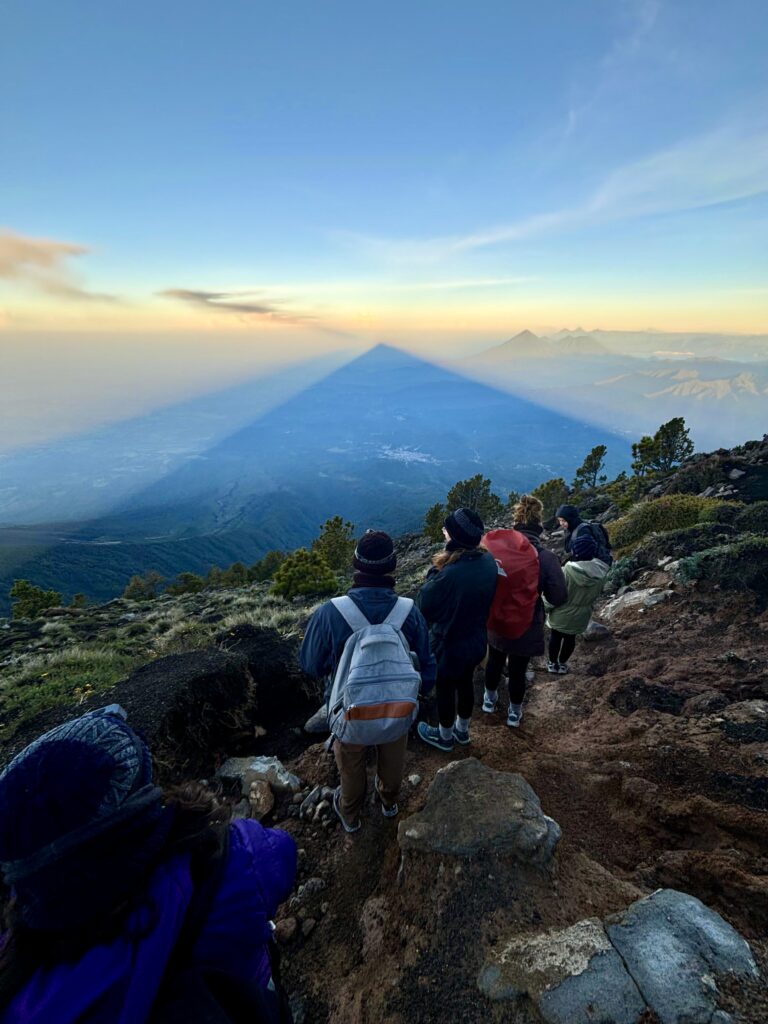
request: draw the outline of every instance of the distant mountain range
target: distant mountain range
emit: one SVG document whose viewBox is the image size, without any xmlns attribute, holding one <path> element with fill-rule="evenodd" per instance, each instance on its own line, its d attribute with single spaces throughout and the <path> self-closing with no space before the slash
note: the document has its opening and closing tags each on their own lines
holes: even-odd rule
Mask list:
<svg viewBox="0 0 768 1024">
<path fill-rule="evenodd" d="M 635 436 L 653 431 L 661 422 L 673 416 L 684 416 L 699 449 L 734 445 L 749 437 L 760 437 L 768 428 L 768 339 L 764 335 L 741 338 L 706 335 L 585 331 L 581 329 L 541 338 L 526 330 L 501 344 L 457 363 L 463 372 L 573 416 L 589 418 L 612 430 Z"/>
<path fill-rule="evenodd" d="M 570 478 L 591 447 L 604 441 L 609 447 L 609 471 L 616 472 L 629 462 L 629 440 L 581 419 L 381 345 L 315 381 L 203 449 L 200 418 L 221 425 L 222 412 L 236 397 L 226 391 L 199 407 L 192 403 L 163 413 L 173 451 L 159 440 L 157 419 L 143 441 L 141 420 L 125 424 L 122 433 L 137 451 L 148 452 L 147 436 L 166 452 L 167 464 L 147 470 L 147 457 L 141 456 L 134 486 L 129 486 L 130 460 L 117 431 L 55 449 L 4 460 L 0 521 L 19 524 L 18 509 L 25 508 L 24 522 L 42 525 L 0 529 L 0 599 L 14 578 L 23 577 L 43 585 L 103 598 L 118 592 L 132 573 L 154 568 L 170 576 L 182 570 L 200 571 L 238 559 L 252 562 L 269 549 L 310 543 L 327 517 L 340 513 L 362 527 L 378 526 L 397 533 L 420 526 L 427 506 L 442 498 L 455 481 L 482 471 L 502 491 L 530 488 L 555 475 Z M 92 493 L 96 474 L 100 491 L 115 496 L 112 508 L 84 521 L 76 521 L 77 493 Z M 36 480 L 45 466 L 47 495 L 39 491 L 36 507 L 24 482 Z M 102 466 L 109 451 L 121 451 L 120 471 L 110 477 Z M 237 408 L 247 405 L 248 390 L 238 389 Z M 176 450 L 182 439 L 188 445 L 183 453 Z M 269 380 L 258 385 L 269 392 Z"/>
</svg>

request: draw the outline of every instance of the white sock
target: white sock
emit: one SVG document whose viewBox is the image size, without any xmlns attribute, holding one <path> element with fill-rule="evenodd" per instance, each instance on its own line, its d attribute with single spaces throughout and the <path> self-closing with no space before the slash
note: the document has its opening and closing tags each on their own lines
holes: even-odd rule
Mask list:
<svg viewBox="0 0 768 1024">
<path fill-rule="evenodd" d="M 439 726 L 440 738 L 445 741 L 453 740 L 453 726 L 444 727 L 441 723 Z"/>
<path fill-rule="evenodd" d="M 522 711 L 522 704 L 516 704 L 510 703 L 509 707 L 509 711 L 514 713 L 519 716 Z"/>
<path fill-rule="evenodd" d="M 469 718 L 462 718 L 459 716 L 457 716 L 456 721 L 456 727 L 459 731 L 464 732 L 469 732 L 469 730 L 471 719 Z"/>
<path fill-rule="evenodd" d="M 484 700 L 495 704 L 498 699 L 498 691 L 490 691 L 486 688 L 484 692 Z"/>
</svg>

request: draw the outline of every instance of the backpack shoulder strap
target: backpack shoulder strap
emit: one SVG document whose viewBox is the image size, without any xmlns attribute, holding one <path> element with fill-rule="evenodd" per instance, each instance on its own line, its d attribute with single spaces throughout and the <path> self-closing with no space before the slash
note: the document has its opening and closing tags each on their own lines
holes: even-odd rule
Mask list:
<svg viewBox="0 0 768 1024">
<path fill-rule="evenodd" d="M 384 623 L 391 625 L 397 629 L 401 630 L 414 605 L 414 601 L 410 598 L 398 597 L 395 604 L 385 619 Z"/>
<path fill-rule="evenodd" d="M 354 601 L 349 596 L 335 597 L 330 601 L 333 605 L 342 616 L 353 633 L 358 631 L 370 625 L 370 622 Z"/>
</svg>

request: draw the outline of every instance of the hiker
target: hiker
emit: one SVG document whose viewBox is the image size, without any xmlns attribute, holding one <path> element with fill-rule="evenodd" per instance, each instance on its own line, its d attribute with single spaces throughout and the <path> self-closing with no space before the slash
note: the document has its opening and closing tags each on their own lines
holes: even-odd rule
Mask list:
<svg viewBox="0 0 768 1024">
<path fill-rule="evenodd" d="M 597 556 L 598 548 L 591 533 L 582 532 L 572 542 L 572 558 L 563 568 L 568 594 L 567 601 L 558 607 L 548 601 L 545 594 L 544 602 L 547 613 L 547 623 L 551 630 L 549 644 L 547 670 L 553 674 L 565 674 L 569 671 L 567 663 L 575 648 L 577 636 L 586 630 L 595 604 L 602 592 L 609 566 Z"/>
<path fill-rule="evenodd" d="M 530 659 L 544 654 L 544 607 L 541 597 L 542 593 L 553 608 L 563 605 L 569 596 L 558 557 L 541 545 L 543 510 L 542 501 L 524 494 L 513 508 L 514 525 L 512 530 L 497 530 L 487 534 L 483 542 L 501 565 L 498 586 L 488 622 L 488 656 L 485 672 L 485 688 L 482 710 L 490 714 L 496 711 L 498 700 L 498 689 L 505 663 L 508 667 L 509 702 L 507 725 L 513 729 L 520 725 Z"/>
<path fill-rule="evenodd" d="M 564 545 L 566 555 L 573 557 L 573 544 L 576 537 L 584 533 L 592 534 L 595 544 L 598 558 L 610 567 L 613 561 L 609 536 L 605 528 L 602 524 L 582 520 L 578 507 L 570 504 L 562 504 L 555 513 L 560 525 L 565 532 Z"/>
<path fill-rule="evenodd" d="M 482 520 L 475 510 L 459 508 L 446 517 L 443 532 L 447 542 L 444 550 L 437 555 L 417 598 L 417 603 L 429 625 L 432 648 L 437 662 L 437 699 L 439 727 L 420 722 L 416 730 L 423 741 L 444 752 L 452 752 L 455 742 L 467 746 L 470 742 L 470 722 L 474 704 L 473 674 L 485 656 L 487 647 L 487 620 L 496 589 L 498 570 L 493 556 L 481 545 L 484 529 Z"/>
<path fill-rule="evenodd" d="M 289 834 L 248 819 L 230 823 L 227 811 L 203 785 L 194 783 L 165 792 L 153 784 L 151 755 L 144 741 L 128 726 L 123 708 L 114 704 L 76 718 L 44 734 L 15 757 L 0 775 L 0 867 L 11 897 L 6 910 L 0 961 L 0 1018 L 1 1024 L 130 1024 L 241 1020 L 230 1014 L 233 999 L 255 1021 L 288 1021 L 270 955 L 272 918 L 293 887 L 297 870 L 297 846 Z"/>
<path fill-rule="evenodd" d="M 391 819 L 398 814 L 397 799 L 404 771 L 408 731 L 417 714 L 419 693 L 426 694 L 434 686 L 436 667 L 430 648 L 427 624 L 412 600 L 395 594 L 396 551 L 391 537 L 385 532 L 369 530 L 358 542 L 353 556 L 354 584 L 345 597 L 332 599 L 315 611 L 307 627 L 300 654 L 301 668 L 315 678 L 333 677 L 333 684 L 327 693 L 329 726 L 341 783 L 334 793 L 333 807 L 346 833 L 355 833 L 361 828 L 360 816 L 367 788 L 366 751 L 370 745 L 376 747 L 377 765 L 374 790 L 384 816 Z"/>
</svg>

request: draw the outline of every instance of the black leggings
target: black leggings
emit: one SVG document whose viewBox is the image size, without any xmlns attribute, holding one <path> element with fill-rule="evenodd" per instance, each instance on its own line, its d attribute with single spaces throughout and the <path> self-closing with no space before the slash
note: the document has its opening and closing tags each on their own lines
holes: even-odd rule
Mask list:
<svg viewBox="0 0 768 1024">
<path fill-rule="evenodd" d="M 573 653 L 576 645 L 576 636 L 571 634 L 564 634 L 552 628 L 549 643 L 549 661 L 565 664 Z"/>
<path fill-rule="evenodd" d="M 511 704 L 522 704 L 526 691 L 526 671 L 531 658 L 506 653 L 490 645 L 485 672 L 485 686 L 487 690 L 493 692 L 498 689 L 504 666 L 507 661 L 509 666 L 509 695 Z"/>
<path fill-rule="evenodd" d="M 471 718 L 474 706 L 474 690 L 473 679 L 475 666 L 458 671 L 454 670 L 448 673 L 438 667 L 436 687 L 438 714 L 439 722 L 445 728 L 453 726 L 457 712 L 459 717 L 467 719 Z"/>
</svg>

